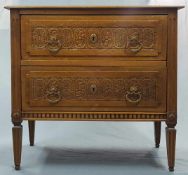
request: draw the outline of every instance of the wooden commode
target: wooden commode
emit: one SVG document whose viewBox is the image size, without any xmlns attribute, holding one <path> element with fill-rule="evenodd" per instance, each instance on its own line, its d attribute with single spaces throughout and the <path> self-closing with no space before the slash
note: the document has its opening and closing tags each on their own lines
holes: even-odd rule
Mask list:
<svg viewBox="0 0 188 175">
<path fill-rule="evenodd" d="M 35 120 L 84 121 L 142 121 L 154 123 L 155 139 L 156 148 L 160 146 L 161 122 L 166 122 L 166 130 L 168 165 L 170 171 L 174 171 L 176 130 L 175 128 L 177 121 L 177 11 L 179 7 L 163 7 L 159 6 L 147 7 L 107 7 L 103 6 L 91 7 L 69 7 L 15 6 L 9 6 L 11 14 L 11 40 L 12 62 L 12 109 L 13 135 L 14 160 L 16 169 L 20 169 L 22 140 L 22 120 L 28 120 L 29 125 L 30 145 L 34 145 Z"/>
</svg>

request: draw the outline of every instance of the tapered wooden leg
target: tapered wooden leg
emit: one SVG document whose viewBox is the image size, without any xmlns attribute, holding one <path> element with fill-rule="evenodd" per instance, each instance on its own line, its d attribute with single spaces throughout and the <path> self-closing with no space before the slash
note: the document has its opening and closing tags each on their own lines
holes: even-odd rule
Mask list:
<svg viewBox="0 0 188 175">
<path fill-rule="evenodd" d="M 35 132 L 35 121 L 28 121 L 29 132 L 29 136 L 30 146 L 34 146 L 34 142 Z"/>
<path fill-rule="evenodd" d="M 154 121 L 154 131 L 155 143 L 155 147 L 158 148 L 159 148 L 161 136 L 161 122 L 160 121 L 156 121 L 155 123 Z"/>
<path fill-rule="evenodd" d="M 13 138 L 13 147 L 14 157 L 15 169 L 18 170 L 20 169 L 21 158 L 22 146 L 22 126 L 21 124 L 18 126 L 13 126 L 12 130 Z"/>
<path fill-rule="evenodd" d="M 175 159 L 175 153 L 176 137 L 176 130 L 177 129 L 173 128 L 166 127 L 166 137 L 167 151 L 168 161 L 169 171 L 174 171 Z"/>
</svg>

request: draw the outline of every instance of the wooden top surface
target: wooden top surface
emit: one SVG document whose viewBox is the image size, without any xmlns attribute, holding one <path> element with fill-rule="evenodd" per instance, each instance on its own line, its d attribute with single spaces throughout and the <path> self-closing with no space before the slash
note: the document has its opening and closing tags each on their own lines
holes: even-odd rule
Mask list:
<svg viewBox="0 0 188 175">
<path fill-rule="evenodd" d="M 76 8 L 74 9 L 80 8 L 85 9 L 89 8 L 108 9 L 120 8 L 119 9 L 125 8 L 126 9 L 144 8 L 175 8 L 180 9 L 185 7 L 183 6 L 161 6 L 157 5 L 153 6 L 155 5 L 150 6 L 152 5 L 144 6 L 40 6 L 42 5 L 38 6 L 19 6 L 16 5 L 12 6 L 5 6 L 6 9 L 69 9 Z"/>
</svg>

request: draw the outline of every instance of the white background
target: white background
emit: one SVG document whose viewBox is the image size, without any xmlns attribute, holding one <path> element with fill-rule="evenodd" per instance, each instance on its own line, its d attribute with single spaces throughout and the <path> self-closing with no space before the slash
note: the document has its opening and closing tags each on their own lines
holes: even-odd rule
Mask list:
<svg viewBox="0 0 188 175">
<path fill-rule="evenodd" d="M 165 137 L 165 124 L 162 125 L 162 134 L 161 145 L 159 149 L 154 149 L 153 127 L 153 123 L 145 123 L 91 122 L 37 122 L 36 131 L 36 147 L 29 147 L 27 126 L 27 122 L 23 122 L 24 129 L 23 138 L 22 170 L 16 172 L 13 168 L 11 124 L 10 112 L 11 106 L 10 98 L 11 94 L 10 87 L 10 44 L 9 11 L 2 8 L 5 4 L 38 5 L 186 5 L 186 8 L 179 11 L 178 32 L 178 112 L 177 139 L 176 170 L 174 174 L 188 175 L 188 139 L 187 135 L 188 129 L 188 41 L 188 11 L 187 6 L 188 2 L 185 0 L 123 0 L 82 0 L 78 1 L 72 0 L 52 0 L 29 0 L 25 1 L 21 0 L 0 0 L 0 175 L 16 174 L 47 175 L 57 174 L 74 175 L 105 175 L 142 174 L 159 175 L 168 174 L 167 167 Z"/>
</svg>

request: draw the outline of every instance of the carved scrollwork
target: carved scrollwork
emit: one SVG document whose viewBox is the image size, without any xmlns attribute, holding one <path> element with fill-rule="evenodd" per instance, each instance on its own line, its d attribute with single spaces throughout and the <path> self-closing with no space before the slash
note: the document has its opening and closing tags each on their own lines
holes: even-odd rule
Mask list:
<svg viewBox="0 0 188 175">
<path fill-rule="evenodd" d="M 100 36 L 101 34 L 101 47 L 104 48 L 113 48 L 114 46 L 113 47 L 114 43 L 114 31 L 111 29 L 102 29 L 101 32 Z"/>
<path fill-rule="evenodd" d="M 43 27 L 36 27 L 38 28 L 33 27 L 32 34 L 32 48 L 35 49 L 45 49 L 47 41 L 48 41 L 48 35 L 47 37 L 48 31 Z"/>
<path fill-rule="evenodd" d="M 77 100 L 81 101 L 87 100 L 104 101 L 108 100 L 113 101 L 125 101 L 131 104 L 137 104 L 142 102 L 142 101 L 146 103 L 149 100 L 157 103 L 156 92 L 157 94 L 156 84 L 156 80 L 148 78 L 138 78 L 134 77 L 130 78 L 118 78 L 94 77 L 96 78 L 88 77 L 40 77 L 32 79 L 32 96 L 31 96 L 34 101 L 46 100 L 50 103 L 58 103 L 63 100 Z"/>
<path fill-rule="evenodd" d="M 144 48 L 153 48 L 154 46 L 154 45 L 156 38 L 156 32 L 152 30 L 154 29 L 149 28 L 146 28 L 144 29 L 143 30 L 143 44 Z"/>
<path fill-rule="evenodd" d="M 87 39 L 88 37 L 87 38 L 86 33 L 84 29 L 80 28 L 75 28 L 77 29 L 73 29 L 72 32 L 74 36 L 72 39 L 72 41 L 74 41 L 74 43 L 72 42 L 71 46 L 72 48 L 76 47 L 74 48 L 78 48 L 80 49 L 85 48 Z"/>
<path fill-rule="evenodd" d="M 71 27 L 54 26 L 53 28 L 46 26 L 40 27 L 42 26 L 33 26 L 31 36 L 32 34 L 32 45 L 31 45 L 33 49 L 48 49 L 52 53 L 57 53 L 61 49 L 107 49 L 105 48 L 112 49 L 124 49 L 129 51 L 133 53 L 136 53 L 143 49 L 155 49 L 157 36 L 155 38 L 156 33 L 156 29 L 153 27 L 142 27 L 138 28 L 132 27 L 117 27 L 113 28 L 107 27 L 98 27 L 94 28 L 90 27 L 86 28 L 79 27 L 75 27 L 69 28 Z"/>
</svg>

